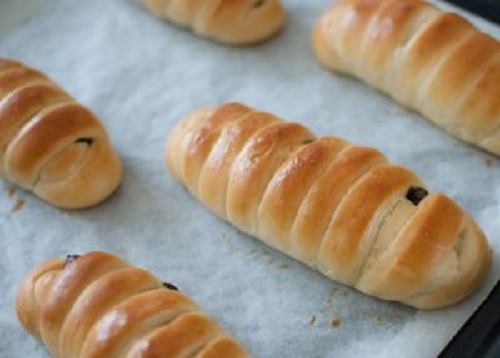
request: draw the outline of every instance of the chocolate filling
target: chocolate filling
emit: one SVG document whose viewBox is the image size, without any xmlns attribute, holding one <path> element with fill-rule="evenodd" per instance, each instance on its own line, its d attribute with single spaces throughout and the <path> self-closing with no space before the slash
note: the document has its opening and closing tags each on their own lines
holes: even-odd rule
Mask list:
<svg viewBox="0 0 500 358">
<path fill-rule="evenodd" d="M 83 143 L 88 145 L 89 146 L 90 146 L 93 144 L 94 140 L 95 139 L 91 138 L 83 137 L 78 139 L 74 142 L 77 143 Z"/>
<path fill-rule="evenodd" d="M 421 187 L 417 187 L 413 186 L 408 189 L 408 190 L 406 194 L 406 198 L 410 201 L 416 206 L 428 195 L 428 191 Z"/>
<path fill-rule="evenodd" d="M 71 255 L 67 255 L 66 258 L 63 268 L 65 268 L 70 265 L 80 257 L 82 255 L 78 255 L 72 254 Z M 179 291 L 177 287 L 176 286 L 172 284 L 167 282 L 163 282 L 163 286 L 167 289 L 177 291 Z"/>
<path fill-rule="evenodd" d="M 78 259 L 81 255 L 67 255 L 66 258 L 65 262 L 63 266 L 63 268 L 65 268 Z"/>
<path fill-rule="evenodd" d="M 255 9 L 260 7 L 264 5 L 266 1 L 267 0 L 257 0 L 252 4 L 252 8 Z"/>
<path fill-rule="evenodd" d="M 171 290 L 178 291 L 178 288 L 174 285 L 170 283 L 167 282 L 163 282 L 163 286 L 168 289 Z"/>
</svg>

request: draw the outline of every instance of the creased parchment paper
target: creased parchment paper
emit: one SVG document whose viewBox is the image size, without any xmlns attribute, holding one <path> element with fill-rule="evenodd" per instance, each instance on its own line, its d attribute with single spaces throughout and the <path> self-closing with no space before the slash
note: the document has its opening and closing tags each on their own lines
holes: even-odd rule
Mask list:
<svg viewBox="0 0 500 358">
<path fill-rule="evenodd" d="M 486 295 L 500 275 L 500 187 L 500 160 L 447 135 L 416 114 L 408 111 L 358 81 L 327 72 L 318 65 L 310 51 L 310 30 L 314 20 L 330 1 L 284 0 L 289 15 L 286 30 L 271 41 L 255 47 L 233 48 L 219 45 L 153 18 L 134 0 L 55 0 L 41 12 L 0 37 L 0 56 L 15 58 L 45 72 L 96 113 L 104 123 L 125 166 L 124 183 L 113 198 L 93 210 L 70 212 L 57 210 L 4 182 L 0 194 L 0 357 L 49 357 L 43 346 L 23 332 L 16 320 L 13 302 L 17 285 L 24 274 L 35 265 L 50 257 L 96 250 L 112 252 L 172 283 L 191 296 L 252 352 L 255 357 L 433 357 L 439 352 Z M 319 135 L 339 135 L 353 142 L 378 148 L 394 162 L 411 168 L 434 189 L 445 192 L 471 213 L 487 234 L 493 251 L 494 263 L 488 279 L 478 292 L 465 302 L 452 308 L 430 312 L 423 312 L 368 297 L 332 281 L 241 233 L 206 210 L 170 177 L 163 164 L 164 139 L 168 131 L 178 119 L 192 109 L 234 100 L 272 112 L 286 119 L 303 123 Z M 500 28 L 469 16 L 476 25 L 499 38 Z M 0 12 L 0 20 L 10 16 Z"/>
</svg>

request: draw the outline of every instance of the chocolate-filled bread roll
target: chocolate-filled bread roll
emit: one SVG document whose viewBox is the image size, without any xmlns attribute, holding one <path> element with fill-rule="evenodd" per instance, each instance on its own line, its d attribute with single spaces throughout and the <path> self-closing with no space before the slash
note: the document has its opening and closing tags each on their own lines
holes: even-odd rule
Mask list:
<svg viewBox="0 0 500 358">
<path fill-rule="evenodd" d="M 83 208 L 96 205 L 111 195 L 121 182 L 122 170 L 120 160 L 112 148 L 105 129 L 99 120 L 86 108 L 77 102 L 45 75 L 18 62 L 0 58 L 0 176 L 33 193 L 52 205 L 62 208 L 71 209 Z"/>
<path fill-rule="evenodd" d="M 160 18 L 168 20 L 183 27 L 189 28 L 197 34 L 225 43 L 237 45 L 254 43 L 262 41 L 272 36 L 283 26 L 285 15 L 280 0 L 151 0 L 142 0 L 143 5 Z"/>
<path fill-rule="evenodd" d="M 188 297 L 177 290 L 175 286 L 161 281 L 146 271 L 131 265 L 117 257 L 103 252 L 91 252 L 81 256 L 70 255 L 67 259 L 53 259 L 40 264 L 31 271 L 20 286 L 17 297 L 17 315 L 26 331 L 43 342 L 54 358 L 116 358 L 135 357 L 152 358 L 167 357 L 228 358 L 244 358 L 249 356 L 245 349 L 223 331 L 220 326 Z"/>
<path fill-rule="evenodd" d="M 313 34 L 313 45 L 315 53 L 320 62 L 329 69 L 357 77 L 389 95 L 399 103 L 421 113 L 439 127 L 456 137 L 500 156 L 500 43 L 495 39 L 479 31 L 461 16 L 442 11 L 430 3 L 419 0 L 338 0 L 317 21 Z"/>
<path fill-rule="evenodd" d="M 260 112 L 239 104 L 234 103 L 196 111 L 181 120 L 169 134 L 166 149 L 166 163 L 173 177 L 185 185 L 192 194 L 211 210 L 243 231 L 258 238 L 277 249 L 299 260 L 334 280 L 353 287 L 369 295 L 424 309 L 443 307 L 456 303 L 468 296 L 482 281 L 490 265 L 490 252 L 484 235 L 475 223 L 457 204 L 441 193 L 433 192 L 408 169 L 391 164 L 378 150 L 358 146 L 336 137 L 317 137 L 301 124 L 286 122 L 268 113 Z"/>
</svg>

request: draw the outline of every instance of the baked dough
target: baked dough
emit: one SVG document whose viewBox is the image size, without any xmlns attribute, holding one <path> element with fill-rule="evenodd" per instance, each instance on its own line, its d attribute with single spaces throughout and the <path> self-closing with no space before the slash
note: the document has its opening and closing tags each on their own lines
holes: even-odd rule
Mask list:
<svg viewBox="0 0 500 358">
<path fill-rule="evenodd" d="M 45 75 L 18 62 L 0 58 L 0 176 L 37 195 L 49 203 L 58 207 L 69 209 L 83 208 L 95 205 L 107 198 L 118 187 L 122 177 L 122 168 L 119 159 L 112 149 L 105 130 L 97 118 L 88 110 L 73 99 Z"/>
<path fill-rule="evenodd" d="M 313 48 L 320 62 L 329 69 L 358 77 L 374 87 L 388 94 L 401 104 L 421 113 L 435 124 L 458 138 L 482 148 L 496 155 L 500 155 L 500 45 L 497 40 L 479 31 L 461 17 L 452 13 L 444 12 L 429 3 L 418 0 L 339 0 L 325 12 L 316 24 L 313 33 Z"/>
<path fill-rule="evenodd" d="M 249 44 L 262 41 L 274 35 L 283 25 L 285 18 L 284 12 L 280 0 L 142 0 L 143 4 L 154 14 L 160 18 L 169 20 L 178 25 L 191 29 L 198 34 L 227 44 Z"/>
<path fill-rule="evenodd" d="M 170 133 L 166 147 L 166 163 L 174 178 L 186 185 L 189 191 L 211 210 L 243 231 L 318 270 L 332 279 L 379 298 L 397 301 L 422 309 L 431 309 L 454 304 L 467 296 L 480 284 L 490 265 L 490 252 L 483 233 L 465 212 L 443 194 L 431 192 L 410 170 L 389 163 L 381 153 L 373 149 L 357 146 L 338 138 L 328 137 L 317 138 L 306 128 L 296 123 L 285 122 L 270 114 L 256 111 L 237 103 L 231 103 L 215 108 L 195 111 L 179 122 Z"/>
<path fill-rule="evenodd" d="M 81 256 L 69 255 L 66 260 L 56 259 L 46 261 L 32 270 L 20 286 L 17 297 L 17 315 L 24 328 L 31 334 L 43 342 L 54 357 L 65 358 L 100 358 L 141 357 L 146 358 L 163 357 L 236 358 L 250 357 L 245 350 L 191 300 L 170 284 L 164 283 L 146 271 L 130 265 L 117 257 L 103 252 L 91 252 Z"/>
</svg>

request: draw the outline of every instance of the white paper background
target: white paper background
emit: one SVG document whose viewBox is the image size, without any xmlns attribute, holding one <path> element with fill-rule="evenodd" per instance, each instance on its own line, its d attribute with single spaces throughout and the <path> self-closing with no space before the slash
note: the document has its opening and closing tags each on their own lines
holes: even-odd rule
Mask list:
<svg viewBox="0 0 500 358">
<path fill-rule="evenodd" d="M 23 191 L 9 197 L 5 190 L 0 194 L 0 357 L 48 357 L 42 345 L 25 335 L 16 320 L 13 303 L 16 287 L 23 275 L 36 264 L 50 257 L 94 250 L 104 250 L 120 255 L 132 263 L 147 268 L 163 279 L 174 283 L 198 302 L 257 357 L 434 357 L 484 297 L 499 277 L 500 191 L 497 184 L 500 173 L 500 160 L 452 138 L 358 81 L 323 71 L 311 55 L 309 40 L 311 25 L 329 1 L 284 0 L 288 15 L 287 28 L 281 35 L 262 45 L 246 48 L 224 47 L 154 19 L 133 0 L 56 0 L 36 16 L 12 29 L 14 11 L 9 1 L 0 0 L 0 56 L 15 58 L 45 72 L 99 116 L 106 126 L 125 167 L 124 182 L 117 194 L 103 205 L 88 211 L 68 212 L 56 210 Z M 235 100 L 304 124 L 320 135 L 339 135 L 351 141 L 381 149 L 392 161 L 410 167 L 433 188 L 445 192 L 469 211 L 488 234 L 494 254 L 494 264 L 486 283 L 471 299 L 453 308 L 432 312 L 421 312 L 396 304 L 376 300 L 334 283 L 291 259 L 242 234 L 207 211 L 171 178 L 164 168 L 162 155 L 166 133 L 181 116 L 194 108 Z M 473 16 L 475 24 L 499 38 L 500 29 Z M 21 211 L 11 212 L 19 198 L 27 201 Z M 340 327 L 331 327 L 334 319 L 342 320 Z"/>
</svg>

